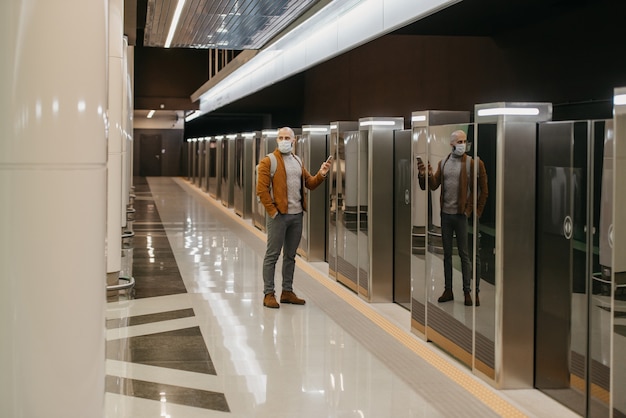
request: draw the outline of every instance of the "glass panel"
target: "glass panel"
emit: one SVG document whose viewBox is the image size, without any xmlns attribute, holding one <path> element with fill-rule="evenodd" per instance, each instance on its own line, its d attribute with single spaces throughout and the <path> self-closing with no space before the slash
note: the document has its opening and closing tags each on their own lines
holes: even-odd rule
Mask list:
<svg viewBox="0 0 626 418">
<path fill-rule="evenodd" d="M 330 135 L 330 153 L 333 157 L 331 168 L 327 176 L 329 199 L 328 198 L 329 206 L 328 239 L 326 259 L 329 266 L 329 276 L 336 278 L 337 266 L 337 236 L 338 214 L 338 206 L 340 186 L 340 162 L 338 154 L 339 133 L 333 130 Z M 343 143 L 343 134 L 340 142 Z"/>
<path fill-rule="evenodd" d="M 310 143 L 311 139 L 309 135 L 296 135 L 296 150 L 295 154 L 300 157 L 302 164 L 306 167 L 310 164 Z M 304 255 L 305 258 L 309 256 L 308 252 L 309 224 L 307 211 L 303 212 L 302 229 L 302 236 L 299 245 L 298 252 L 300 255 Z M 306 202 L 310 210 L 310 202 Z"/>
<path fill-rule="evenodd" d="M 369 146 L 369 131 L 365 130 L 361 130 L 358 139 L 358 197 L 358 247 L 358 292 L 367 298 L 370 297 L 369 274 L 368 225 L 368 197 L 369 189 L 368 174 L 369 168 L 368 164 Z"/>
<path fill-rule="evenodd" d="M 467 220 L 463 215 L 445 214 L 442 208 L 442 189 L 454 187 L 452 177 L 441 176 L 442 166 L 444 174 L 454 172 L 455 167 L 448 157 L 452 150 L 451 143 L 451 134 L 458 129 L 467 132 L 470 126 L 466 124 L 456 125 L 431 126 L 428 131 L 427 161 L 434 174 L 435 183 L 430 183 L 426 261 L 428 296 L 427 338 L 441 346 L 467 365 L 472 365 L 472 343 L 473 315 L 472 306 L 464 306 L 462 263 L 458 251 L 460 242 L 466 249 L 470 242 L 468 234 L 469 228 Z M 444 287 L 451 287 L 455 299 L 439 302 L 440 297 L 445 297 Z M 469 265 L 465 267 L 465 280 L 471 282 L 471 260 Z M 455 166 L 457 175 L 461 178 L 461 170 L 467 169 L 459 164 Z M 452 236 L 458 227 L 466 233 L 456 237 Z M 442 183 L 437 183 L 435 179 L 443 179 Z"/>
<path fill-rule="evenodd" d="M 495 262 L 497 229 L 496 224 L 496 211 L 497 159 L 497 124 L 478 124 L 474 129 L 476 137 L 474 149 L 475 153 L 474 157 L 482 161 L 486 174 L 488 194 L 480 219 L 476 221 L 476 227 L 469 228 L 476 237 L 472 237 L 474 244 L 471 248 L 479 248 L 476 252 L 477 256 L 474 260 L 476 282 L 475 285 L 481 305 L 475 309 L 475 360 L 474 367 L 489 377 L 495 380 L 496 284 Z M 476 184 L 480 184 L 475 177 Z"/>
<path fill-rule="evenodd" d="M 612 121 L 597 121 L 592 124 L 591 154 L 588 160 L 590 181 L 588 200 L 593 197 L 587 209 L 592 212 L 593 234 L 592 241 L 588 246 L 590 254 L 589 261 L 588 281 L 591 295 L 588 302 L 589 322 L 587 337 L 588 346 L 587 417 L 609 417 L 611 358 L 611 303 L 610 268 L 612 264 L 607 235 L 609 228 L 604 226 L 612 211 L 606 212 L 613 200 L 611 187 L 613 179 L 612 154 Z M 573 334 L 577 333 L 578 324 L 573 316 Z M 579 347 L 580 341 L 573 341 L 572 352 Z M 575 162 L 577 168 L 581 165 L 578 158 Z M 580 234 L 580 228 L 576 228 L 574 232 Z"/>
<path fill-rule="evenodd" d="M 427 215 L 429 211 L 428 196 L 425 183 L 420 185 L 418 178 L 418 166 L 417 162 L 418 156 L 426 165 L 427 157 L 428 127 L 414 127 L 412 135 L 412 146 L 414 174 L 412 176 L 413 181 L 412 188 L 412 233 L 411 244 L 412 248 L 411 263 L 412 296 L 411 305 L 412 327 L 425 334 L 426 316 L 426 274 L 425 255 Z"/>
<path fill-rule="evenodd" d="M 337 169 L 337 280 L 356 292 L 358 275 L 358 247 L 357 243 L 358 207 L 358 191 L 360 186 L 358 182 L 358 141 L 359 135 L 358 131 L 348 131 L 338 138 Z"/>
</svg>

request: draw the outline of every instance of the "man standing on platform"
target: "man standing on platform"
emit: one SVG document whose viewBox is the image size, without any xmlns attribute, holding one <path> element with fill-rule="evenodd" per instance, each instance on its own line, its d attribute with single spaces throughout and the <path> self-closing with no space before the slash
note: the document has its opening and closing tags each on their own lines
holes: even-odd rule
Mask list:
<svg viewBox="0 0 626 418">
<path fill-rule="evenodd" d="M 267 226 L 267 243 L 263 266 L 264 294 L 263 306 L 270 308 L 280 308 L 276 300 L 274 286 L 275 266 L 282 250 L 283 254 L 282 277 L 282 291 L 279 302 L 302 305 L 306 301 L 297 297 L 293 290 L 293 280 L 296 252 L 301 239 L 303 224 L 303 211 L 306 210 L 305 188 L 312 190 L 323 183 L 331 166 L 329 161 L 324 161 L 316 175 L 311 175 L 303 165 L 301 160 L 293 152 L 295 137 L 293 130 L 287 126 L 278 130 L 276 150 L 270 155 L 266 156 L 259 162 L 257 170 L 257 185 L 256 192 L 268 215 Z"/>
</svg>

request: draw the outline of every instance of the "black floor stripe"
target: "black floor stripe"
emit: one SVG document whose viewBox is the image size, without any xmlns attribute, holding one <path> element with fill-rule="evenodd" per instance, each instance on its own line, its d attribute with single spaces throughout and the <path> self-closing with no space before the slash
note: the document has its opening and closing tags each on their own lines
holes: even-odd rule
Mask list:
<svg viewBox="0 0 626 418">
<path fill-rule="evenodd" d="M 216 375 L 216 371 L 198 326 L 176 330 L 130 337 L 126 338 L 114 339 L 107 341 L 106 350 L 107 359 L 129 362 L 206 374 Z"/>
<path fill-rule="evenodd" d="M 152 199 L 146 197 L 151 196 L 149 186 L 145 178 L 134 177 L 135 194 L 141 194 L 145 198 L 140 200 L 135 199 L 133 203 L 135 210 L 135 220 L 132 225 L 135 235 L 132 240 L 133 254 L 133 275 L 135 279 L 135 286 L 133 291 L 135 299 L 169 295 L 187 293 L 174 256 L 159 215 L 156 205 Z"/>
<path fill-rule="evenodd" d="M 140 325 L 144 324 L 177 319 L 195 316 L 193 309 L 186 309 L 142 315 L 128 317 L 120 319 L 110 319 L 106 321 L 106 329 L 113 329 L 128 326 Z"/>
<path fill-rule="evenodd" d="M 108 375 L 106 378 L 106 391 L 110 393 L 114 393 L 167 403 L 171 403 L 193 407 L 208 409 L 226 412 L 230 412 L 224 394 L 215 392 L 151 382 Z"/>
</svg>

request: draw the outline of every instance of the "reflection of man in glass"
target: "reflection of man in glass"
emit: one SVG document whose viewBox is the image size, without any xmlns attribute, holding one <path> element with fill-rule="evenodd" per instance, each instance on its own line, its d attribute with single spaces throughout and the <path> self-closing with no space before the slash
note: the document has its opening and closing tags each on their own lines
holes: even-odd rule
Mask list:
<svg viewBox="0 0 626 418">
<path fill-rule="evenodd" d="M 473 191 L 474 164 L 471 157 L 465 154 L 466 148 L 466 133 L 460 129 L 451 134 L 450 144 L 452 148 L 452 152 L 438 164 L 437 171 L 433 174 L 430 164 L 428 164 L 428 177 L 430 190 L 436 190 L 441 184 L 442 190 L 440 195 L 441 203 L 441 227 L 444 256 L 444 266 L 445 288 L 443 294 L 437 299 L 440 303 L 450 301 L 454 299 L 452 288 L 452 268 L 453 235 L 456 234 L 458 253 L 461 259 L 463 290 L 465 299 L 463 303 L 467 306 L 472 306 L 472 300 L 470 292 L 471 270 L 471 263 L 468 246 L 468 218 L 472 215 L 474 198 Z M 479 192 L 476 211 L 479 218 L 482 214 L 488 194 L 486 170 L 482 161 L 478 159 L 479 165 L 478 182 Z M 424 187 L 425 165 L 418 159 L 418 176 L 420 185 Z M 478 294 L 479 290 L 479 274 L 477 274 L 476 293 L 476 306 L 480 305 Z"/>
</svg>

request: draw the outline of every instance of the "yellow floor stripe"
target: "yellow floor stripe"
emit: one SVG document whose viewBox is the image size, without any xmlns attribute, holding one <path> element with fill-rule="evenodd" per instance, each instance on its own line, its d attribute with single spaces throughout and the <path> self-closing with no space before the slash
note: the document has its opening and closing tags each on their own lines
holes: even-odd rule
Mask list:
<svg viewBox="0 0 626 418">
<path fill-rule="evenodd" d="M 501 416 L 514 418 L 527 416 L 511 403 L 499 396 L 495 389 L 486 386 L 454 365 L 450 360 L 431 350 L 416 340 L 414 336 L 408 335 L 406 331 L 398 327 L 372 308 L 339 285 L 325 276 L 303 259 L 297 257 L 296 265 L 373 322 L 397 340 L 449 378 L 469 392 L 476 398 Z M 226 207 L 187 181 L 181 178 L 175 180 L 180 184 L 186 185 L 191 190 L 203 197 L 244 226 L 262 240 L 266 242 L 266 234 L 261 231 Z"/>
</svg>

